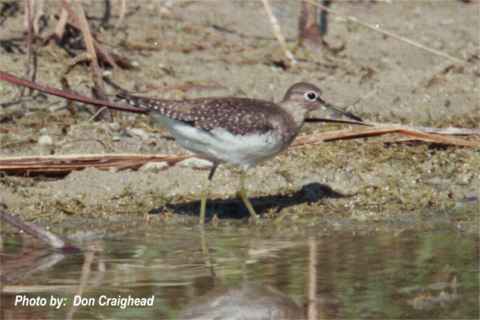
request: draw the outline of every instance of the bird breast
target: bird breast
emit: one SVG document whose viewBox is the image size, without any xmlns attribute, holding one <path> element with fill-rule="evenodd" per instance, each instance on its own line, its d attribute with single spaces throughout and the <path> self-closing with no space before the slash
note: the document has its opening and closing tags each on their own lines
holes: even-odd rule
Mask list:
<svg viewBox="0 0 480 320">
<path fill-rule="evenodd" d="M 193 127 L 183 122 L 163 117 L 162 116 L 161 122 L 170 132 L 175 138 L 178 144 L 184 148 L 194 153 L 216 162 L 225 162 L 241 166 L 246 168 L 251 167 L 274 156 L 283 150 L 284 145 L 281 133 L 275 130 L 259 133 L 252 133 L 244 135 L 235 135 L 222 128 L 216 128 L 208 131 L 198 128 Z"/>
</svg>

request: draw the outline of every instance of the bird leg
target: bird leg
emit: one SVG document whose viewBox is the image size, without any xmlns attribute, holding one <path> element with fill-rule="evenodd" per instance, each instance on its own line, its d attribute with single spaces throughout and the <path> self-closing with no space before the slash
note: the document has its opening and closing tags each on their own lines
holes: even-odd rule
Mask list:
<svg viewBox="0 0 480 320">
<path fill-rule="evenodd" d="M 246 174 L 243 170 L 240 177 L 240 189 L 237 194 L 241 199 L 245 205 L 248 210 L 251 217 L 253 223 L 255 224 L 257 221 L 257 215 L 253 207 L 253 206 L 247 196 L 245 185 L 245 182 Z"/>
<path fill-rule="evenodd" d="M 201 195 L 200 210 L 200 217 L 199 224 L 203 226 L 205 224 L 206 210 L 206 204 L 210 189 L 212 180 L 215 172 L 218 166 L 218 163 L 213 163 L 213 165 L 209 173 L 208 180 L 206 185 L 203 190 Z"/>
</svg>

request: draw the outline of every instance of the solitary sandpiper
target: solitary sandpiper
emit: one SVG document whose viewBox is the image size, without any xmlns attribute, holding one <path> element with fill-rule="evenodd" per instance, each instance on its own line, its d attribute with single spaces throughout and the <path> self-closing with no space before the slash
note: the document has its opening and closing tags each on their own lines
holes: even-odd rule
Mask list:
<svg viewBox="0 0 480 320">
<path fill-rule="evenodd" d="M 259 163 L 275 156 L 287 148 L 300 131 L 309 112 L 319 109 L 337 114 L 339 113 L 351 118 L 355 117 L 325 102 L 321 97 L 321 89 L 311 84 L 302 82 L 295 84 L 288 89 L 282 101 L 277 104 L 267 101 L 247 98 L 231 97 L 221 97 L 201 98 L 185 100 L 168 100 L 134 96 L 123 93 L 118 95 L 130 105 L 148 110 L 151 116 L 169 131 L 174 137 L 179 145 L 203 158 L 210 160 L 213 164 L 208 177 L 208 186 L 203 190 L 201 198 L 200 223 L 204 224 L 205 220 L 206 202 L 210 183 L 219 164 L 228 163 L 240 166 L 242 170 L 238 194 L 250 213 L 252 220 L 256 223 L 257 215 L 246 193 L 245 184 L 245 171 Z"/>
</svg>

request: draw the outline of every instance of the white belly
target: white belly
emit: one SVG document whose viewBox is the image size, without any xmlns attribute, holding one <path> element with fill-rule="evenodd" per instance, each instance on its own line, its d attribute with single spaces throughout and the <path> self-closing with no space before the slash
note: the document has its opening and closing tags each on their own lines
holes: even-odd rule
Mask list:
<svg viewBox="0 0 480 320">
<path fill-rule="evenodd" d="M 279 153 L 283 148 L 280 135 L 276 132 L 241 136 L 235 136 L 224 129 L 215 129 L 208 132 L 204 130 L 192 127 L 182 122 L 156 115 L 155 118 L 159 120 L 161 124 L 168 128 L 171 133 L 175 138 L 178 144 L 188 150 L 205 157 L 213 161 L 230 163 L 248 168 L 253 166 L 259 162 L 269 159 Z"/>
</svg>

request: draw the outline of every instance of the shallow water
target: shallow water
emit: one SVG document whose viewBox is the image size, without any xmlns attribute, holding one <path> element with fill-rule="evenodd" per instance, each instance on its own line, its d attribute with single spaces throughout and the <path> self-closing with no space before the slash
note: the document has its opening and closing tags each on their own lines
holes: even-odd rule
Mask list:
<svg viewBox="0 0 480 320">
<path fill-rule="evenodd" d="M 3 268 L 4 285 L 1 297 L 3 319 L 204 319 L 243 319 L 358 318 L 381 319 L 416 318 L 473 319 L 479 317 L 479 244 L 478 237 L 464 235 L 447 226 L 431 231 L 368 232 L 363 235 L 352 231 L 327 232 L 317 227 L 302 231 L 283 230 L 270 226 L 251 227 L 240 224 L 229 224 L 207 227 L 203 232 L 196 226 L 156 224 L 127 227 L 122 235 L 95 237 L 95 232 L 79 243 L 86 252 L 79 254 L 55 254 L 41 249 L 26 237 L 10 236 L 3 238 Z M 108 298 L 129 297 L 153 299 L 153 306 L 128 307 L 99 305 L 107 303 Z M 46 306 L 22 306 L 33 298 L 38 300 L 45 297 Z M 66 298 L 58 309 L 49 305 L 52 298 Z M 72 306 L 76 295 L 93 305 Z"/>
</svg>

